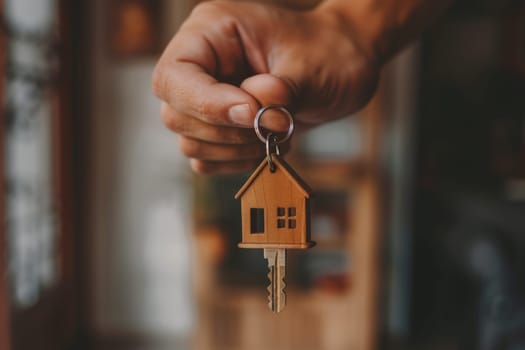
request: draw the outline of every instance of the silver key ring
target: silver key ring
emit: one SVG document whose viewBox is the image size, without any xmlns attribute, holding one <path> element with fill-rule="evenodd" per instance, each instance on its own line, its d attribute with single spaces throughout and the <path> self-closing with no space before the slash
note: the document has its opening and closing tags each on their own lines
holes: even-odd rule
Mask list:
<svg viewBox="0 0 525 350">
<path fill-rule="evenodd" d="M 257 113 L 254 122 L 254 127 L 256 134 L 261 141 L 266 144 L 269 136 L 268 134 L 265 138 L 263 135 L 260 128 L 260 122 L 263 115 L 267 110 L 273 109 L 278 110 L 284 113 L 288 119 L 290 124 L 287 132 L 285 136 L 280 140 L 275 139 L 274 143 L 279 144 L 283 143 L 290 139 L 294 131 L 295 127 L 293 116 L 291 114 L 284 106 L 276 105 L 271 105 L 260 108 Z"/>
<path fill-rule="evenodd" d="M 276 168 L 274 163 L 273 160 L 271 148 L 273 144 L 274 149 L 275 147 L 275 151 L 274 153 L 278 156 L 280 156 L 280 151 L 279 146 L 276 142 L 277 136 L 270 132 L 267 136 L 266 142 L 266 148 L 267 160 L 270 168 L 270 172 L 275 172 Z"/>
</svg>

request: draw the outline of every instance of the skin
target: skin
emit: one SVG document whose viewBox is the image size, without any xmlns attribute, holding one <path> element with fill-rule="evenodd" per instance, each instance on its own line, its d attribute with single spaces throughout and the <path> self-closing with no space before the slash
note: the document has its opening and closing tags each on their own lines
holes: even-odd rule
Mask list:
<svg viewBox="0 0 525 350">
<path fill-rule="evenodd" d="M 264 145 L 257 139 L 253 130 L 253 123 L 257 110 L 262 106 L 273 104 L 286 106 L 294 115 L 297 131 L 302 132 L 318 125 L 349 115 L 365 105 L 374 94 L 382 65 L 396 52 L 420 33 L 429 22 L 446 8 L 450 1 L 422 0 L 326 0 L 310 11 L 295 11 L 273 6 L 247 2 L 211 1 L 198 5 L 166 48 L 156 67 L 153 78 L 153 89 L 162 102 L 161 116 L 167 127 L 180 135 L 179 146 L 182 153 L 187 156 L 194 171 L 207 174 L 243 172 L 254 168 L 265 155 Z M 275 132 L 288 129 L 288 121 L 278 111 L 268 111 L 262 119 L 263 126 Z M 285 152 L 289 146 L 280 148 Z"/>
</svg>

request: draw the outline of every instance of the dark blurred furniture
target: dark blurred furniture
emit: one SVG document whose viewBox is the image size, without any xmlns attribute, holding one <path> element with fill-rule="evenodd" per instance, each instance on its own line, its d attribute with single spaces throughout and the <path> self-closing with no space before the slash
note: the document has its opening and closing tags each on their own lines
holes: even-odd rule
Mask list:
<svg viewBox="0 0 525 350">
<path fill-rule="evenodd" d="M 8 318 L 9 312 L 8 310 L 9 306 L 7 294 L 8 294 L 8 287 L 7 274 L 3 273 L 7 270 L 5 231 L 4 225 L 2 225 L 0 231 L 0 271 L 1 275 L 0 280 L 0 348 L 5 349 L 9 348 L 10 341 L 9 322 Z M 5 31 L 0 31 L 0 77 L 2 77 L 2 83 L 0 83 L 0 101 L 4 102 L 4 89 L 3 78 L 5 74 L 6 50 Z M 4 184 L 5 165 L 4 152 L 0 152 L 0 183 Z M 4 222 L 5 218 L 5 203 L 3 199 L 0 203 L 0 222 Z M 3 150 L 4 136 L 4 125 L 3 121 L 0 125 L 0 150 Z M 3 0 L 0 0 L 0 18 L 3 18 L 4 6 Z M 4 187 L 3 184 L 0 188 L 0 198 L 4 199 Z M 3 110 L 0 115 L 2 118 L 2 122 L 4 119 Z"/>
<path fill-rule="evenodd" d="M 431 348 L 433 344 L 444 344 L 445 348 L 491 350 L 524 348 L 525 318 L 523 281 L 525 248 L 525 198 L 523 189 L 525 182 L 525 75 L 523 71 L 525 20 L 525 5 L 520 1 L 467 1 L 458 3 L 443 20 L 423 37 L 421 72 L 421 95 L 418 124 L 416 191 L 414 217 L 412 330 L 411 341 L 417 349 Z"/>
<path fill-rule="evenodd" d="M 53 209 L 56 240 L 51 241 L 52 246 L 55 278 L 52 283 L 43 287 L 36 300 L 29 305 L 16 304 L 9 283 L 16 271 L 7 261 L 14 247 L 6 244 L 9 221 L 2 228 L 0 239 L 0 273 L 2 277 L 0 285 L 0 348 L 19 350 L 46 349 L 57 350 L 69 348 L 81 349 L 86 315 L 83 309 L 85 266 L 82 261 L 81 234 L 79 227 L 80 194 L 77 190 L 83 169 L 79 150 L 78 119 L 81 115 L 73 108 L 78 100 L 78 90 L 73 89 L 73 80 L 79 78 L 76 64 L 82 63 L 78 42 L 82 37 L 82 19 L 86 14 L 83 1 L 62 1 L 49 3 L 54 18 L 58 19 L 55 29 L 48 33 L 32 32 L 26 28 L 18 28 L 3 17 L 4 2 L 1 1 L 0 72 L 1 81 L 0 98 L 2 107 L 1 148 L 2 222 L 6 221 L 4 206 L 12 188 L 7 187 L 5 176 L 6 133 L 16 109 L 7 101 L 9 97 L 2 94 L 6 81 L 22 81 L 33 89 L 24 106 L 38 105 L 40 99 L 46 99 L 52 107 L 50 126 L 51 157 L 49 167 L 51 171 L 51 191 L 54 205 Z M 29 47 L 47 50 L 41 70 L 14 61 L 13 52 L 5 59 L 9 51 L 5 48 L 11 39 Z"/>
</svg>

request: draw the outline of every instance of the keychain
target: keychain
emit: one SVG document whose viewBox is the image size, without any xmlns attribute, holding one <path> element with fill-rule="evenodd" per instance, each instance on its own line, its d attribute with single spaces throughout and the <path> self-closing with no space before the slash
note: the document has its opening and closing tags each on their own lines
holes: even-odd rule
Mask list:
<svg viewBox="0 0 525 350">
<path fill-rule="evenodd" d="M 290 112 L 282 106 L 271 105 L 261 108 L 258 112 L 254 121 L 255 132 L 266 148 L 266 157 L 234 197 L 241 200 L 242 230 L 242 242 L 237 245 L 241 248 L 251 248 L 264 249 L 264 258 L 268 260 L 270 286 L 268 287 L 269 295 L 269 307 L 275 313 L 282 311 L 286 304 L 285 285 L 284 281 L 286 261 L 286 249 L 307 249 L 316 244 L 310 241 L 310 212 L 309 203 L 311 191 L 308 186 L 280 156 L 279 145 L 289 140 L 293 133 L 295 128 L 294 120 Z M 281 139 L 271 132 L 264 136 L 261 130 L 260 123 L 264 113 L 271 109 L 277 110 L 285 114 L 289 122 L 289 127 L 285 136 Z"/>
</svg>

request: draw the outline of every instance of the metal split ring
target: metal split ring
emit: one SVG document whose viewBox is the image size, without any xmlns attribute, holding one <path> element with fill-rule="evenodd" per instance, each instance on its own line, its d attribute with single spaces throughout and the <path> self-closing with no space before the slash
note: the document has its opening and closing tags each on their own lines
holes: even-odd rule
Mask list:
<svg viewBox="0 0 525 350">
<path fill-rule="evenodd" d="M 267 159 L 271 173 L 275 172 L 276 168 L 272 158 L 272 154 L 280 155 L 279 144 L 283 143 L 289 140 L 294 131 L 295 127 L 293 118 L 291 114 L 285 107 L 276 105 L 271 105 L 262 108 L 257 112 L 256 117 L 254 121 L 254 128 L 256 133 L 258 137 L 266 146 L 266 151 Z M 261 132 L 260 123 L 263 113 L 270 109 L 274 109 L 278 110 L 282 112 L 286 115 L 288 119 L 290 124 L 287 132 L 285 136 L 280 141 L 277 137 L 273 132 L 269 132 L 265 138 Z M 272 145 L 274 148 L 275 152 L 272 152 Z"/>
<path fill-rule="evenodd" d="M 266 146 L 266 150 L 268 165 L 269 163 L 270 170 L 272 173 L 275 172 L 275 165 L 273 161 L 272 154 L 274 153 L 278 156 L 280 155 L 280 151 L 278 143 L 276 143 L 276 139 L 277 139 L 276 135 L 270 132 L 267 136 L 266 143 L 265 141 Z M 272 144 L 275 148 L 275 152 L 272 152 L 271 150 Z"/>
<path fill-rule="evenodd" d="M 286 134 L 283 139 L 277 140 L 276 138 L 275 144 L 280 144 L 285 142 L 290 139 L 295 129 L 295 125 L 293 117 L 289 111 L 283 106 L 277 105 L 271 105 L 261 108 L 257 113 L 254 122 L 254 127 L 256 134 L 260 140 L 264 143 L 266 143 L 270 135 L 265 136 L 262 134 L 260 124 L 261 119 L 264 113 L 269 110 L 272 109 L 280 111 L 287 117 L 290 125 Z"/>
</svg>

